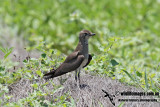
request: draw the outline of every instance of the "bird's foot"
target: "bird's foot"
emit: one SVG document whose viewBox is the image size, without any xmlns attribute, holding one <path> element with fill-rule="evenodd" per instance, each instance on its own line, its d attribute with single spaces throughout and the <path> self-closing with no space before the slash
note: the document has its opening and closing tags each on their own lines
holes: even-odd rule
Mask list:
<svg viewBox="0 0 160 107">
<path fill-rule="evenodd" d="M 82 89 L 90 86 L 86 84 L 81 84 L 79 85 L 80 89 Z"/>
</svg>

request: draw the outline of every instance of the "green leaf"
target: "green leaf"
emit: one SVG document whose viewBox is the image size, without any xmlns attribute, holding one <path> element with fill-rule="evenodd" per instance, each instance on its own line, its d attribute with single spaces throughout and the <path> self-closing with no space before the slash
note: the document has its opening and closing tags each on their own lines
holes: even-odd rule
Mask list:
<svg viewBox="0 0 160 107">
<path fill-rule="evenodd" d="M 135 81 L 135 80 L 126 70 L 122 70 L 130 77 L 131 80 Z"/>
<path fill-rule="evenodd" d="M 36 89 L 38 88 L 38 84 L 31 84 L 32 87 Z"/>
<path fill-rule="evenodd" d="M 42 76 L 42 74 L 40 70 L 36 71 L 36 74 L 40 76 L 41 78 Z"/>
<path fill-rule="evenodd" d="M 148 82 L 146 70 L 145 71 L 145 83 L 147 90 L 148 88 Z"/>
<path fill-rule="evenodd" d="M 44 53 L 40 55 L 44 58 L 46 58 L 46 54 Z"/>
<path fill-rule="evenodd" d="M 8 52 L 7 54 L 5 54 L 4 58 L 6 58 L 10 55 L 12 51 Z"/>
<path fill-rule="evenodd" d="M 109 62 L 111 62 L 112 66 L 115 66 L 119 64 L 116 60 L 113 59 Z"/>
<path fill-rule="evenodd" d="M 13 52 L 11 51 L 13 51 L 13 47 L 12 47 L 8 49 L 10 50 L 9 51 Z"/>
<path fill-rule="evenodd" d="M 25 60 L 23 60 L 24 63 L 28 63 L 27 62 L 26 58 Z"/>
<path fill-rule="evenodd" d="M 123 106 L 125 102 L 121 102 L 119 106 L 117 107 L 123 107 Z"/>
<path fill-rule="evenodd" d="M 1 91 L 0 94 L 0 98 L 5 92 L 5 91 Z"/>
<path fill-rule="evenodd" d="M 47 85 L 48 84 L 50 83 L 47 82 L 41 85 L 43 87 Z"/>
<path fill-rule="evenodd" d="M 65 103 L 64 102 L 63 107 L 67 107 Z"/>
<path fill-rule="evenodd" d="M 5 58 L 6 58 L 12 53 L 13 47 L 8 49 L 6 48 L 4 48 L 0 47 L 0 50 L 4 53 L 5 53 L 4 59 Z"/>
<path fill-rule="evenodd" d="M 6 50 L 5 52 L 5 48 L 0 47 L 0 49 L 5 55 Z"/>
<path fill-rule="evenodd" d="M 153 83 L 152 77 L 151 79 L 150 77 L 152 89 L 156 88 L 155 87 Z"/>
<path fill-rule="evenodd" d="M 13 49 L 13 47 L 8 49 L 9 48 L 4 48 L 0 47 L 0 50 L 5 54 L 4 58 L 5 58 L 9 57 L 7 56 L 10 55 Z"/>
<path fill-rule="evenodd" d="M 45 64 L 46 63 L 42 58 L 41 63 L 41 64 Z"/>
<path fill-rule="evenodd" d="M 142 73 L 141 73 L 137 71 L 136 72 L 137 76 L 142 77 Z"/>
<path fill-rule="evenodd" d="M 0 71 L 4 71 L 5 69 L 5 67 L 0 66 Z"/>
</svg>

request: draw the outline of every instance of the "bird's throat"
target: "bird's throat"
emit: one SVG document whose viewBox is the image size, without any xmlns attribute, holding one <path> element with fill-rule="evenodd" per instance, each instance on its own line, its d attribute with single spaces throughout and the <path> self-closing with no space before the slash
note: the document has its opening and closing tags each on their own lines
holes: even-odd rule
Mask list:
<svg viewBox="0 0 160 107">
<path fill-rule="evenodd" d="M 79 41 L 78 45 L 75 50 L 76 51 L 78 51 L 85 56 L 86 56 L 86 53 L 88 56 L 88 40 L 82 40 L 80 41 Z"/>
<path fill-rule="evenodd" d="M 86 39 L 83 43 L 82 45 L 83 49 L 84 52 L 83 52 L 85 56 L 88 55 L 88 39 Z"/>
<path fill-rule="evenodd" d="M 88 40 L 86 39 L 84 43 L 86 45 L 88 45 Z"/>
</svg>

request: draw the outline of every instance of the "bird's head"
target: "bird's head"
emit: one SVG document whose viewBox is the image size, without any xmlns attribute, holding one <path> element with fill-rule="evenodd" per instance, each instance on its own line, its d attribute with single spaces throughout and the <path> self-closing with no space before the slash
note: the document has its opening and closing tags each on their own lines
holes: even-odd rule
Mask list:
<svg viewBox="0 0 160 107">
<path fill-rule="evenodd" d="M 84 40 L 85 38 L 85 40 L 90 38 L 91 37 L 95 35 L 95 33 L 93 33 L 87 30 L 82 30 L 79 35 L 80 40 Z"/>
</svg>

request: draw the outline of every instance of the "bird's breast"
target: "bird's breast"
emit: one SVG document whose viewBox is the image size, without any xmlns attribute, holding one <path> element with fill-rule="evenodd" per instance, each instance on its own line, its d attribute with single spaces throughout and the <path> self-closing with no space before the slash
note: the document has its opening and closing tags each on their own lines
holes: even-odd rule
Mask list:
<svg viewBox="0 0 160 107">
<path fill-rule="evenodd" d="M 81 66 L 82 67 L 86 65 L 88 61 L 88 55 L 84 55 L 85 57 L 85 58 L 82 63 Z"/>
<path fill-rule="evenodd" d="M 88 60 L 89 59 L 84 59 L 83 64 L 82 62 L 82 66 L 85 66 L 87 64 Z"/>
</svg>

